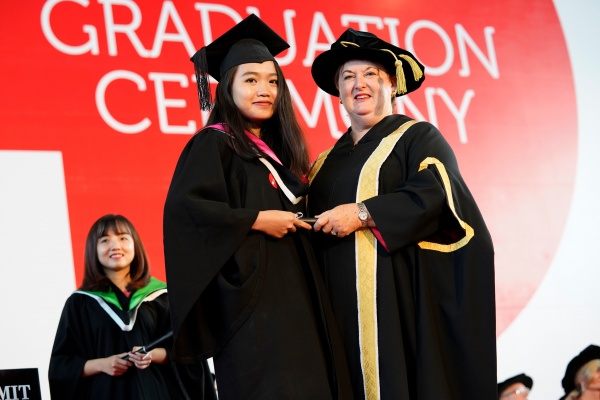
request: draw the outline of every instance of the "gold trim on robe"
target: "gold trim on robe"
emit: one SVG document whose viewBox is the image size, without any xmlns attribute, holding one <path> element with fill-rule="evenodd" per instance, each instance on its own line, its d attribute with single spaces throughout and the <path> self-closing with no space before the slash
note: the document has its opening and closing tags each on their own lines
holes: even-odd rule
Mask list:
<svg viewBox="0 0 600 400">
<path fill-rule="evenodd" d="M 308 176 L 309 185 L 313 180 L 315 176 L 316 176 L 333 147 L 325 151 L 320 154 L 319 155 L 309 171 Z"/>
<path fill-rule="evenodd" d="M 376 289 L 377 285 L 377 240 L 370 229 L 358 229 L 355 238 L 356 282 L 360 349 L 365 395 L 366 400 L 380 400 L 379 365 Z M 357 189 L 356 202 L 361 202 L 378 195 L 379 174 L 382 165 L 392 152 L 396 144 L 405 132 L 418 121 L 411 120 L 405 123 L 385 138 L 381 142 L 365 163 L 360 174 Z M 435 167 L 441 177 L 446 194 L 448 204 L 459 224 L 465 231 L 465 236 L 456 243 L 444 244 L 422 241 L 417 244 L 423 249 L 445 252 L 450 252 L 458 249 L 467 244 L 474 235 L 473 229 L 465 222 L 460 219 L 455 209 L 449 177 L 443 164 L 435 158 L 429 156 L 420 164 L 419 171 L 431 166 Z M 324 163 L 331 149 L 320 154 L 310 170 L 308 178 L 311 183 Z"/>
<path fill-rule="evenodd" d="M 452 190 L 450 183 L 450 180 L 444 165 L 437 159 L 432 157 L 428 157 L 420 164 L 419 171 L 425 169 L 429 166 L 435 166 L 441 176 L 445 191 L 448 204 L 454 216 L 463 230 L 465 231 L 465 236 L 457 242 L 449 244 L 441 244 L 432 242 L 422 241 L 418 243 L 419 247 L 423 249 L 444 252 L 451 252 L 459 249 L 467 244 L 474 235 L 474 231 L 472 227 L 468 225 L 465 221 L 461 220 L 456 211 L 453 199 Z"/>
<path fill-rule="evenodd" d="M 366 400 L 380 400 L 378 339 L 376 290 L 377 284 L 376 278 L 377 266 L 377 240 L 370 229 L 358 229 L 355 236 L 355 248 L 357 297 L 359 332 L 359 343 L 361 351 L 361 362 Z M 384 138 L 365 163 L 361 171 L 358 183 L 356 201 L 360 202 L 378 195 L 379 173 L 382 165 L 392 151 L 398 141 L 407 129 L 418 122 L 412 120 L 405 123 L 389 135 Z"/>
</svg>

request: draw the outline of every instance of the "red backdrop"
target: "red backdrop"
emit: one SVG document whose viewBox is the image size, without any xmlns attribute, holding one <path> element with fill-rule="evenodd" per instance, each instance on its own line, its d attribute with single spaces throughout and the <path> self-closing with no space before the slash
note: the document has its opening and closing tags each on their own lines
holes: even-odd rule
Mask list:
<svg viewBox="0 0 600 400">
<path fill-rule="evenodd" d="M 312 60 L 348 26 L 369 31 L 410 50 L 427 66 L 424 87 L 398 103 L 398 111 L 436 124 L 454 148 L 464 176 L 480 206 L 495 240 L 497 272 L 498 334 L 506 328 L 535 292 L 553 257 L 562 234 L 572 194 L 576 161 L 577 127 L 573 81 L 565 42 L 552 1 L 524 1 L 484 2 L 449 0 L 412 2 L 382 1 L 369 4 L 368 12 L 360 2 L 345 2 L 343 9 L 331 3 L 282 1 L 254 9 L 239 1 L 220 5 L 188 1 L 140 2 L 108 0 L 52 1 L 44 3 L 6 2 L 1 6 L 0 25 L 11 34 L 0 37 L 0 88 L 0 150 L 55 150 L 62 151 L 77 283 L 81 280 L 85 236 L 92 222 L 105 213 L 122 213 L 137 226 L 149 252 L 155 276 L 164 278 L 162 246 L 162 207 L 177 157 L 192 133 L 202 125 L 189 56 L 253 10 L 293 45 L 279 58 L 291 86 L 300 119 L 307 134 L 313 157 L 333 144 L 337 133 L 346 130 L 338 103 L 318 90 L 309 74 Z"/>
</svg>

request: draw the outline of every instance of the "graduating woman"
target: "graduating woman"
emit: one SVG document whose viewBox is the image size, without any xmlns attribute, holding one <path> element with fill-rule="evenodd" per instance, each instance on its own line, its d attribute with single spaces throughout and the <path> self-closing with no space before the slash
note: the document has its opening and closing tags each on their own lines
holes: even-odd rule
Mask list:
<svg viewBox="0 0 600 400">
<path fill-rule="evenodd" d="M 294 113 L 288 88 L 274 56 L 290 46 L 257 17 L 251 15 L 193 56 L 201 105 L 206 111 L 211 105 L 207 73 L 217 80 L 216 100 L 206 127 L 194 135 L 181 154 L 172 179 L 164 209 L 164 242 L 167 276 L 172 295 L 172 315 L 174 330 L 174 359 L 182 365 L 213 357 L 220 399 L 348 399 L 348 378 L 343 352 L 321 278 L 307 236 L 310 226 L 296 217 L 303 212 L 303 197 L 308 188 L 304 176 L 309 167 L 306 146 Z"/>
<path fill-rule="evenodd" d="M 132 223 L 121 215 L 104 215 L 93 224 L 86 239 L 84 276 L 82 286 L 68 298 L 62 312 L 51 355 L 49 370 L 50 395 L 55 399 L 154 399 L 159 400 L 184 398 L 176 382 L 167 351 L 173 342 L 167 339 L 145 354 L 134 351 L 167 335 L 171 330 L 166 284 L 150 276 L 149 262 L 142 242 Z"/>
<path fill-rule="evenodd" d="M 494 253 L 491 238 L 474 199 L 461 176 L 454 153 L 438 129 L 426 122 L 417 122 L 406 116 L 393 114 L 395 99 L 419 88 L 424 78 L 423 67 L 412 54 L 369 33 L 347 29 L 330 48 L 316 58 L 312 67 L 313 78 L 319 87 L 339 99 L 349 116 L 351 126 L 332 148 L 319 156 L 310 173 L 309 211 L 320 218 L 315 223 L 315 251 L 329 290 L 334 310 L 344 341 L 353 385 L 354 399 L 456 400 L 465 399 L 492 400 L 496 398 L 496 369 L 494 271 Z"/>
</svg>

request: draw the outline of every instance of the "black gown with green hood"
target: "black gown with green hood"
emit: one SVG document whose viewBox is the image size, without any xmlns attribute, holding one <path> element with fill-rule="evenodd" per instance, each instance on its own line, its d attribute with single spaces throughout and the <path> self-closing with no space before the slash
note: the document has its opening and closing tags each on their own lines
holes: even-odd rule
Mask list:
<svg viewBox="0 0 600 400">
<path fill-rule="evenodd" d="M 48 376 L 52 399 L 67 400 L 93 399 L 130 400 L 164 400 L 185 398 L 177 382 L 173 366 L 169 362 L 161 365 L 152 362 L 149 367 L 141 370 L 132 366 L 121 376 L 111 376 L 105 373 L 101 373 L 85 378 L 81 376 L 85 364 L 88 360 L 107 357 L 129 351 L 135 346 L 144 346 L 162 337 L 171 330 L 169 311 L 169 301 L 165 283 L 152 278 L 149 284 L 143 288 L 136 290 L 129 299 L 113 284 L 107 291 L 97 292 L 78 290 L 67 299 L 61 316 L 52 350 Z M 172 342 L 168 340 L 160 345 L 170 351 Z"/>
</svg>

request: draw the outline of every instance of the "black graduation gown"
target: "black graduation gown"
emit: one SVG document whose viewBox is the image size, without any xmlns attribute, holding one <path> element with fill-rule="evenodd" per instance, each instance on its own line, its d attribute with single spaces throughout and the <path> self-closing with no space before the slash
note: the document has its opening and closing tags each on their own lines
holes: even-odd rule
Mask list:
<svg viewBox="0 0 600 400">
<path fill-rule="evenodd" d="M 48 375 L 52 399 L 68 400 L 93 399 L 103 400 L 107 399 L 116 400 L 146 399 L 150 400 L 183 399 L 184 397 L 177 384 L 173 368 L 169 363 L 161 365 L 153 363 L 143 371 L 131 366 L 122 376 L 112 376 L 102 373 L 85 378 L 81 377 L 86 360 L 102 358 L 129 351 L 135 346 L 145 345 L 161 337 L 171 329 L 170 323 L 168 295 L 165 293 L 150 301 L 142 302 L 138 309 L 135 322 L 131 331 L 123 331 L 101 306 L 97 300 L 85 294 L 75 292 L 67 300 L 61 315 L 52 351 Z M 130 318 L 133 314 L 119 309 L 116 305 L 104 302 L 126 324 L 130 324 Z M 169 349 L 171 343 L 165 343 L 164 347 Z"/>
<path fill-rule="evenodd" d="M 354 146 L 348 131 L 324 158 L 320 156 L 312 172 L 308 200 L 311 216 L 341 204 L 357 202 L 357 191 L 360 184 L 368 184 L 369 179 L 378 183 L 377 195 L 363 200 L 389 250 L 384 248 L 379 240 L 374 240 L 376 265 L 372 286 L 376 294 L 375 326 L 379 395 L 370 395 L 365 398 L 417 400 L 496 399 L 496 371 L 494 265 L 492 241 L 480 212 L 460 174 L 454 153 L 439 131 L 429 123 L 419 122 L 408 129 L 381 161 L 378 179 L 372 174 L 359 184 L 359 175 L 367 160 L 384 138 L 410 119 L 406 116 L 392 115 L 379 122 Z M 342 239 L 318 232 L 314 237 L 315 250 L 344 340 L 351 373 L 355 400 L 365 397 L 361 357 L 365 349 L 359 336 L 359 318 L 357 294 L 355 245 L 360 234 L 352 234 Z M 467 224 L 461 227 L 458 220 Z"/>
<path fill-rule="evenodd" d="M 171 301 L 175 343 L 173 352 L 174 359 L 182 363 L 191 363 L 213 356 L 219 399 L 316 399 L 347 398 L 339 387 L 350 387 L 340 338 L 335 339 L 336 327 L 328 300 L 321 297 L 325 289 L 306 232 L 298 232 L 276 239 L 251 229 L 259 211 L 273 209 L 292 211 L 303 211 L 302 201 L 295 205 L 282 193 L 281 184 L 272 185 L 273 175 L 260 160 L 244 161 L 227 144 L 227 133 L 208 127 L 192 137 L 180 156 L 167 197 L 164 212 L 164 243 L 167 277 L 171 291 Z M 300 181 L 275 161 L 264 156 L 290 186 L 302 186 Z"/>
</svg>

